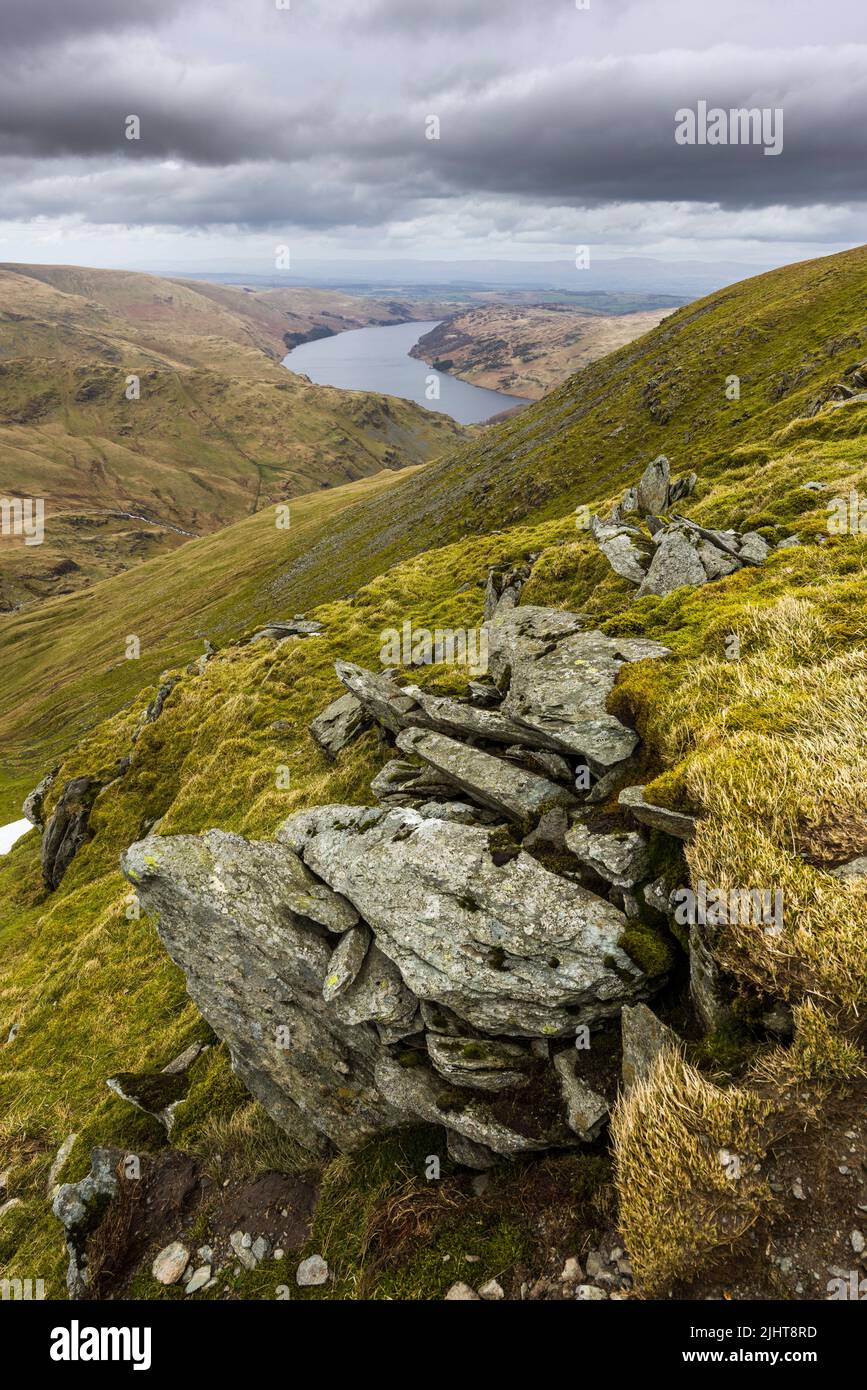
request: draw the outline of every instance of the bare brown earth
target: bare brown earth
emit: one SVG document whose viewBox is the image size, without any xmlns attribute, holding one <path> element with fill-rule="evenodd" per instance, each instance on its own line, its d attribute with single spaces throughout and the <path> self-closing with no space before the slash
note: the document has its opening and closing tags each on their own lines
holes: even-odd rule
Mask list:
<svg viewBox="0 0 867 1390">
<path fill-rule="evenodd" d="M 537 400 L 582 367 L 650 331 L 672 311 L 669 307 L 616 315 L 592 313 L 558 304 L 502 304 L 480 306 L 458 313 L 421 338 L 411 355 L 475 385 Z"/>
</svg>

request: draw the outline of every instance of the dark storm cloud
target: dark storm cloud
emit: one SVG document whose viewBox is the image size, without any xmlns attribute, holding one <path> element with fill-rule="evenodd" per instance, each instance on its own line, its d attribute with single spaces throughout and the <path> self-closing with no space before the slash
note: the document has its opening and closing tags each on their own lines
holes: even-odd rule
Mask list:
<svg viewBox="0 0 867 1390">
<path fill-rule="evenodd" d="M 340 228 L 403 221 L 487 199 L 538 209 L 689 202 L 736 210 L 863 201 L 867 127 L 867 53 L 846 0 L 828 0 L 822 15 L 830 46 L 748 46 L 753 5 L 732 0 L 726 12 L 731 41 L 686 49 L 686 30 L 702 38 L 706 13 L 674 0 L 643 6 L 608 0 L 582 15 L 569 0 L 334 0 L 328 5 L 299 0 L 281 14 L 270 0 L 211 0 L 204 5 L 157 0 L 128 5 L 109 0 L 12 0 L 2 19 L 14 42 L 0 61 L 0 152 L 5 172 L 2 217 L 67 216 L 140 225 Z M 703 98 L 712 106 L 783 108 L 783 151 L 770 158 L 757 146 L 682 146 L 674 141 L 676 111 Z M 785 12 L 792 41 L 815 31 L 815 8 L 804 0 L 788 0 Z M 141 140 L 124 139 L 129 114 L 141 119 Z M 425 139 L 426 117 L 440 119 L 440 140 Z M 762 35 L 767 14 L 759 7 L 755 24 Z M 117 32 L 134 19 L 141 27 L 131 34 Z"/>
<path fill-rule="evenodd" d="M 67 38 L 80 38 L 94 32 L 102 33 L 150 27 L 182 9 L 184 0 L 3 0 L 0 12 L 0 44 L 7 50 L 25 46 L 35 48 L 52 45 Z"/>
</svg>

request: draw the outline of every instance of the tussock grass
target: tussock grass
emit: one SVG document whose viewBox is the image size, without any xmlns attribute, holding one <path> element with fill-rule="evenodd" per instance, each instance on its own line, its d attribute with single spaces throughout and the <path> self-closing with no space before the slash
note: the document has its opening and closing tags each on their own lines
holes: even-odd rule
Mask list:
<svg viewBox="0 0 867 1390">
<path fill-rule="evenodd" d="M 716 1253 L 731 1248 L 772 1205 L 772 1193 L 761 1173 L 772 1114 L 771 1104 L 752 1091 L 739 1088 L 720 1089 L 688 1064 L 676 1049 L 666 1049 L 658 1056 L 648 1077 L 619 1099 L 611 1123 L 620 1206 L 620 1220 L 640 1291 L 649 1297 L 664 1291 L 678 1277 L 698 1275 Z"/>
</svg>

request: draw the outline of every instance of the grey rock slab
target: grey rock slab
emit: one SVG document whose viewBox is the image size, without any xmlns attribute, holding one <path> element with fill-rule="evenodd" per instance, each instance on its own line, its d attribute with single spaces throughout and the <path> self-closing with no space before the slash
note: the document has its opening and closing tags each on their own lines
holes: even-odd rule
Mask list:
<svg viewBox="0 0 867 1390">
<path fill-rule="evenodd" d="M 669 460 L 662 454 L 647 465 L 637 487 L 637 507 L 641 514 L 655 514 L 665 511 L 667 506 L 669 486 L 671 481 Z"/>
<path fill-rule="evenodd" d="M 555 1054 L 553 1065 L 558 1077 L 570 1129 L 574 1131 L 583 1142 L 592 1143 L 598 1136 L 608 1117 L 609 1107 L 606 1099 L 586 1083 L 579 1073 L 577 1054 L 574 1048 Z"/>
<path fill-rule="evenodd" d="M 557 1138 L 547 1133 L 537 1136 L 521 1133 L 495 1117 L 486 1101 L 455 1090 L 430 1068 L 418 1065 L 407 1068 L 392 1058 L 384 1056 L 376 1067 L 377 1084 L 385 1099 L 393 1106 L 432 1124 L 440 1125 L 502 1156 L 541 1151 Z"/>
<path fill-rule="evenodd" d="M 541 775 L 523 769 L 479 749 L 470 747 L 444 735 L 423 729 L 406 729 L 397 737 L 397 746 L 404 753 L 417 756 L 476 801 L 509 817 L 524 829 L 528 829 L 534 820 L 553 807 L 573 804 L 574 798 L 568 790 Z"/>
<path fill-rule="evenodd" d="M 427 1050 L 435 1070 L 446 1080 L 455 1085 L 494 1092 L 525 1086 L 528 1080 L 528 1072 L 532 1064 L 532 1056 L 525 1048 L 498 1040 L 431 1033 L 427 1038 Z"/>
<path fill-rule="evenodd" d="M 328 705 L 309 725 L 310 734 L 326 755 L 333 759 L 337 754 L 356 740 L 371 724 L 371 717 L 363 705 L 351 692 L 347 691 Z"/>
<path fill-rule="evenodd" d="M 44 776 L 33 790 L 26 796 L 22 806 L 22 816 L 38 829 L 43 829 L 43 804 L 44 798 L 56 778 L 59 768 L 55 768 Z"/>
<path fill-rule="evenodd" d="M 370 931 L 363 923 L 349 929 L 342 937 L 330 958 L 322 994 L 325 1002 L 329 1002 L 344 993 L 355 981 L 361 969 L 372 938 Z"/>
<path fill-rule="evenodd" d="M 211 1278 L 212 1269 L 211 1265 L 203 1265 L 195 1270 L 185 1287 L 186 1294 L 189 1296 L 204 1288 Z"/>
<path fill-rule="evenodd" d="M 395 961 L 407 986 L 421 1000 L 442 1004 L 474 1027 L 496 1034 L 531 1037 L 573 1033 L 578 1024 L 617 1015 L 621 1004 L 650 993 L 648 980 L 619 945 L 627 924 L 622 912 L 582 886 L 549 871 L 523 851 L 502 864 L 495 861 L 500 831 L 421 818 L 414 810 L 337 807 L 298 812 L 278 829 L 277 836 L 301 853 L 311 869 L 354 904 L 374 932 L 377 947 Z"/>
<path fill-rule="evenodd" d="M 418 805 L 433 797 L 453 798 L 455 785 L 449 780 L 437 774 L 431 768 L 421 768 L 408 760 L 392 759 L 371 779 L 370 789 L 377 800 L 390 805 Z"/>
<path fill-rule="evenodd" d="M 399 970 L 392 960 L 373 945 L 367 952 L 357 976 L 338 997 L 334 1004 L 336 1015 L 346 1024 L 374 1022 L 402 1030 L 413 1022 L 419 1002 L 404 983 Z"/>
<path fill-rule="evenodd" d="M 637 832 L 625 831 L 603 833 L 593 832 L 585 826 L 579 824 L 572 827 L 565 836 L 566 847 L 584 864 L 612 885 L 622 888 L 631 888 L 648 876 L 650 869 L 650 859 L 648 847 L 645 841 Z"/>
<path fill-rule="evenodd" d="M 607 711 L 606 703 L 622 666 L 628 662 L 669 656 L 669 649 L 649 639 L 608 637 L 597 631 L 574 631 L 547 643 L 528 641 L 517 645 L 509 667 L 510 684 L 501 709 L 523 727 L 525 743 L 530 732 L 547 741 L 549 747 L 585 759 L 597 776 L 631 755 L 638 742 L 638 736 Z M 498 654 L 501 630 L 494 623 L 491 630 L 490 651 Z"/>
<path fill-rule="evenodd" d="M 710 541 L 702 539 L 695 548 L 705 571 L 707 578 L 712 581 L 729 575 L 742 567 L 740 560 L 722 550 Z"/>
<path fill-rule="evenodd" d="M 622 789 L 617 800 L 637 821 L 685 841 L 691 841 L 694 837 L 698 821 L 695 817 L 650 803 L 646 799 L 644 786 L 634 786 Z"/>
<path fill-rule="evenodd" d="M 767 558 L 770 552 L 770 547 L 767 541 L 757 532 L 748 532 L 741 535 L 739 539 L 739 557 L 742 561 L 754 564 L 762 564 Z"/>
<path fill-rule="evenodd" d="M 622 1056 L 622 1076 L 624 1088 L 627 1092 L 638 1082 L 646 1080 L 658 1055 L 666 1049 L 679 1047 L 679 1040 L 674 1032 L 659 1020 L 646 1004 L 640 1003 L 633 1006 L 624 1006 L 621 1016 Z"/>
<path fill-rule="evenodd" d="M 629 535 L 622 531 L 598 540 L 599 549 L 605 557 L 613 571 L 621 577 L 631 582 L 639 585 L 643 582 L 648 564 L 648 558 Z"/>
<path fill-rule="evenodd" d="M 202 1014 L 228 1046 L 236 1073 L 277 1123 L 311 1151 L 323 1150 L 323 1134 L 340 1149 L 349 1150 L 406 1121 L 383 1104 L 372 1075 L 381 1044 L 374 1028 L 344 1024 L 322 994 L 334 946 L 325 928 L 297 908 L 310 906 L 297 885 L 315 880 L 284 844 L 251 842 L 219 830 L 200 836 L 151 837 L 128 848 L 121 864 L 146 910 L 156 916 L 159 933 L 170 955 L 185 973 L 188 991 Z M 320 916 L 348 927 L 359 916 L 353 908 L 348 923 L 343 909 L 320 911 Z M 331 890 L 320 883 L 315 901 L 320 909 Z"/>
<path fill-rule="evenodd" d="M 660 534 L 659 542 L 646 575 L 638 591 L 638 597 L 653 595 L 663 597 L 683 586 L 700 586 L 707 582 L 707 575 L 697 549 L 698 538 L 679 527 L 670 527 Z"/>
</svg>

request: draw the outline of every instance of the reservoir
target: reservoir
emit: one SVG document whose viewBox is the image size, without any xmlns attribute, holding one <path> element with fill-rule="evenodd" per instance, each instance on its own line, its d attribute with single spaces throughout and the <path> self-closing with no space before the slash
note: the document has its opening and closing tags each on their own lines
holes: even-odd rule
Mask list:
<svg viewBox="0 0 867 1390">
<path fill-rule="evenodd" d="M 478 387 L 441 372 L 408 355 L 411 348 L 441 321 L 418 321 L 404 324 L 369 327 L 348 331 L 300 345 L 282 360 L 290 371 L 305 374 L 316 384 L 388 394 L 408 399 L 429 410 L 446 413 L 461 424 L 481 423 L 510 408 L 527 403 L 524 399 Z M 436 377 L 439 387 L 439 399 L 429 399 L 426 393 L 430 377 Z"/>
</svg>

